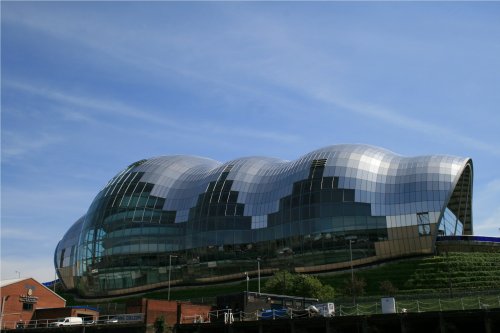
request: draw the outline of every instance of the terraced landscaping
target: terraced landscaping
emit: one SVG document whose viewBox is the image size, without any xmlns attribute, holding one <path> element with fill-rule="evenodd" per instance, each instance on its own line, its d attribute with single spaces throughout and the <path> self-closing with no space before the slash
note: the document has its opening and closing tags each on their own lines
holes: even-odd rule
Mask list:
<svg viewBox="0 0 500 333">
<path fill-rule="evenodd" d="M 402 306 L 409 309 L 418 308 L 425 311 L 427 304 L 433 304 L 432 308 L 453 309 L 468 308 L 469 302 L 473 308 L 484 303 L 496 307 L 500 307 L 500 253 L 478 253 L 450 253 L 443 255 L 409 259 L 388 263 L 374 267 L 355 270 L 355 275 L 366 280 L 365 296 L 357 299 L 358 307 L 363 305 L 370 306 L 379 302 L 379 298 L 385 294 L 380 287 L 380 282 L 389 281 L 398 289 L 394 296 Z M 213 302 L 216 296 L 246 290 L 246 282 L 242 277 L 242 281 L 216 285 L 180 288 L 172 288 L 171 293 L 171 299 L 182 300 L 188 300 L 207 303 Z M 344 304 L 344 311 L 348 311 L 348 305 L 352 306 L 352 300 L 340 293 L 346 281 L 351 278 L 350 270 L 340 273 L 322 274 L 318 276 L 323 283 L 333 286 L 336 294 L 335 302 L 340 305 Z M 131 299 L 142 297 L 161 299 L 167 299 L 167 289 L 125 299 L 110 301 L 121 303 Z M 82 300 L 73 300 L 70 293 L 62 296 L 68 299 L 68 305 L 83 304 Z M 249 284 L 249 290 L 258 291 L 258 281 L 253 278 Z M 470 296 L 469 293 L 482 292 L 482 296 Z M 261 287 L 265 284 L 266 278 L 261 278 Z M 405 304 L 404 301 L 413 303 Z M 491 300 L 483 297 L 491 297 Z"/>
<path fill-rule="evenodd" d="M 387 264 L 373 268 L 359 270 L 354 274 L 366 280 L 366 295 L 381 295 L 380 285 L 381 281 L 390 281 L 398 290 L 398 294 L 412 294 L 453 292 L 465 292 L 491 290 L 500 290 L 500 253 L 477 253 L 450 253 L 443 255 L 413 259 Z M 345 273 L 319 277 L 323 282 L 331 285 L 337 290 L 341 289 L 346 279 L 350 279 L 350 271 Z"/>
</svg>

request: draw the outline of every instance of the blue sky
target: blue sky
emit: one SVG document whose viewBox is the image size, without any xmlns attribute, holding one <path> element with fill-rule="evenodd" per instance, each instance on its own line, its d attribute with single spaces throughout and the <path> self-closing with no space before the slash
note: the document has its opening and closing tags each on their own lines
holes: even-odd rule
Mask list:
<svg viewBox="0 0 500 333">
<path fill-rule="evenodd" d="M 270 156 L 290 160 L 323 146 L 341 143 L 363 143 L 380 146 L 403 155 L 450 154 L 474 159 L 474 234 L 500 236 L 500 107 L 500 3 L 488 2 L 259 2 L 245 3 L 223 2 L 2 2 L 1 7 L 1 201 L 1 277 L 33 276 L 42 281 L 53 279 L 53 251 L 66 230 L 85 213 L 97 192 L 120 170 L 136 160 L 160 155 L 192 154 L 224 161 L 245 156 Z"/>
</svg>

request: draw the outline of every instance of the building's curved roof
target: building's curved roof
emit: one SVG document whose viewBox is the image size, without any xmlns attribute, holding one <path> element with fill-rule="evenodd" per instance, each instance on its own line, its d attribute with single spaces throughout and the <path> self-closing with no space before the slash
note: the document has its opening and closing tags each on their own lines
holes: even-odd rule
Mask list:
<svg viewBox="0 0 500 333">
<path fill-rule="evenodd" d="M 230 168 L 227 178 L 234 181 L 231 189 L 245 193 L 237 200 L 242 203 L 251 202 L 258 206 L 258 202 L 253 200 L 262 193 L 269 193 L 266 203 L 275 202 L 275 206 L 271 206 L 263 211 L 259 210 L 260 215 L 270 213 L 275 209 L 278 199 L 291 193 L 294 182 L 306 178 L 313 160 L 326 159 L 324 176 L 339 176 L 339 187 L 360 190 L 356 192 L 356 201 L 372 203 L 375 215 L 389 215 L 388 208 L 395 203 L 409 205 L 415 200 L 407 199 L 399 200 L 400 193 L 409 192 L 412 184 L 425 182 L 430 190 L 444 191 L 450 190 L 467 164 L 472 162 L 468 158 L 440 155 L 430 155 L 411 157 L 405 157 L 375 146 L 359 144 L 343 144 L 329 146 L 313 151 L 293 161 L 289 161 L 266 157 L 245 157 L 222 163 L 209 159 L 191 156 L 176 155 L 151 158 L 128 168 L 126 172 L 144 172 L 141 181 L 154 184 L 152 195 L 168 199 L 165 203 L 164 210 L 185 210 L 195 206 L 198 194 L 204 192 L 209 182 L 216 180 L 225 169 Z M 245 215 L 254 215 L 253 208 L 249 207 Z M 384 196 L 373 196 L 369 193 L 384 193 Z M 179 219 L 175 222 L 185 222 Z"/>
</svg>

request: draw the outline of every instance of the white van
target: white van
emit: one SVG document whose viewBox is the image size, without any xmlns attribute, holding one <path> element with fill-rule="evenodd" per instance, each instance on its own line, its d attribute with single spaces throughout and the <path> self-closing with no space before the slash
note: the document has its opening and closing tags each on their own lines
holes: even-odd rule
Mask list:
<svg viewBox="0 0 500 333">
<path fill-rule="evenodd" d="M 51 323 L 50 322 L 50 326 L 55 327 L 67 326 L 78 325 L 83 325 L 83 319 L 80 317 L 66 317 L 66 318 L 58 320 L 58 321 Z"/>
</svg>

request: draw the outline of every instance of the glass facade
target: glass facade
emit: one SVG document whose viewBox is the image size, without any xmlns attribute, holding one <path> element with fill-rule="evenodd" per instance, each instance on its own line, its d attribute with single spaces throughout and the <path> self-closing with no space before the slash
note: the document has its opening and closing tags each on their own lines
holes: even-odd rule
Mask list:
<svg viewBox="0 0 500 333">
<path fill-rule="evenodd" d="M 444 156 L 403 157 L 377 147 L 362 145 L 337 145 L 319 149 L 292 161 L 260 157 L 241 158 L 225 163 L 203 158 L 187 156 L 170 156 L 138 161 L 115 176 L 95 198 L 87 213 L 73 225 L 56 247 L 55 264 L 59 275 L 68 288 L 76 288 L 81 295 L 92 297 L 130 293 L 166 286 L 169 278 L 172 285 L 204 283 L 241 278 L 246 273 L 257 275 L 257 259 L 263 275 L 281 268 L 303 272 L 318 272 L 350 267 L 351 251 L 354 266 L 391 258 L 432 252 L 436 235 L 472 234 L 472 161 L 467 158 Z"/>
</svg>

